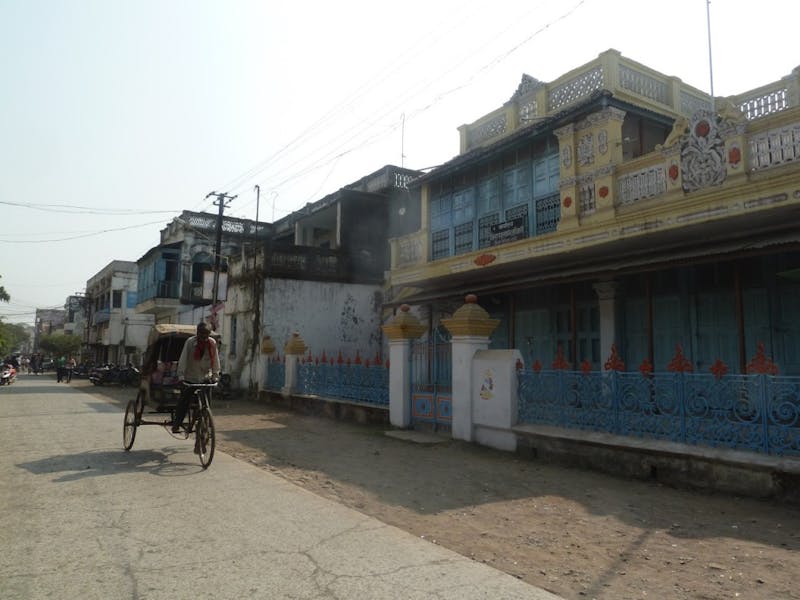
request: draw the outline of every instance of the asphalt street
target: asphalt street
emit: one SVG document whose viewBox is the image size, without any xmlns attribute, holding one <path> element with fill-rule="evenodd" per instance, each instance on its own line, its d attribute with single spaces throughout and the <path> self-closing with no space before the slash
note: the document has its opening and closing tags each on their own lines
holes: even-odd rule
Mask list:
<svg viewBox="0 0 800 600">
<path fill-rule="evenodd" d="M 53 375 L 23 375 L 11 386 L 0 388 L 0 599 L 78 598 L 91 599 L 269 598 L 314 599 L 555 599 L 553 595 L 503 573 L 311 493 L 265 471 L 217 451 L 210 469 L 203 471 L 189 441 L 175 439 L 161 426 L 139 426 L 131 452 L 122 450 L 123 414 L 119 407 L 66 384 L 57 384 Z"/>
</svg>

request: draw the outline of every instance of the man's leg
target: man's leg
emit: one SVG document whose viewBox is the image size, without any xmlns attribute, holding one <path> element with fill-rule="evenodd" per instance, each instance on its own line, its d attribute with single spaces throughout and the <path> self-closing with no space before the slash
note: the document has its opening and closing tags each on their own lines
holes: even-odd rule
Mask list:
<svg viewBox="0 0 800 600">
<path fill-rule="evenodd" d="M 193 393 L 192 387 L 183 386 L 178 403 L 176 407 L 172 429 L 173 433 L 180 433 L 180 426 L 184 419 L 188 409 L 189 402 Z"/>
</svg>

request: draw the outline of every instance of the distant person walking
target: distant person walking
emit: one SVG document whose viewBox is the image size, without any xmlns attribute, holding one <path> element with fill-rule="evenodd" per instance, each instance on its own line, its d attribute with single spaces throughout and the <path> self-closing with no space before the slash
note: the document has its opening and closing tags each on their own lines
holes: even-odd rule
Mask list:
<svg viewBox="0 0 800 600">
<path fill-rule="evenodd" d="M 66 371 L 66 360 L 64 356 L 60 356 L 56 362 L 56 368 L 57 382 L 62 382 Z"/>
</svg>

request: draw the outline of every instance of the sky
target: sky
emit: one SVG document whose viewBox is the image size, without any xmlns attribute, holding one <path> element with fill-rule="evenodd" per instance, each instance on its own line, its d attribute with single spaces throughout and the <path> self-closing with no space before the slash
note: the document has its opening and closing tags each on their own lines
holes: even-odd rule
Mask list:
<svg viewBox="0 0 800 600">
<path fill-rule="evenodd" d="M 0 302 L 0 318 L 11 323 L 33 323 L 36 308 L 63 308 L 67 296 L 85 291 L 86 282 L 113 260 L 137 260 L 160 241 L 160 230 L 184 210 L 216 212 L 210 191 L 236 195 L 225 215 L 272 222 L 389 164 L 427 170 L 458 155 L 458 128 L 500 107 L 514 94 L 524 72 L 546 83 L 614 48 L 622 55 L 709 93 L 719 96 L 734 95 L 778 80 L 800 65 L 796 39 L 800 5 L 796 0 L 741 1 L 737 0 L 410 0 L 394 4 L 377 0 L 126 0 L 0 0 L 0 283 L 11 296 L 11 303 Z"/>
</svg>

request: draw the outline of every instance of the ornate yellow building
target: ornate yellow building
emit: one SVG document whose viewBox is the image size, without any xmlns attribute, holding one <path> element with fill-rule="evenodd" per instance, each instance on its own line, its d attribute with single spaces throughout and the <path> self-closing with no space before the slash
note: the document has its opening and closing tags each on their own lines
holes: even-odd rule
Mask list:
<svg viewBox="0 0 800 600">
<path fill-rule="evenodd" d="M 547 369 L 561 349 L 571 368 L 602 369 L 615 344 L 618 356 L 632 372 L 648 360 L 654 371 L 665 371 L 679 345 L 695 371 L 706 371 L 720 359 L 731 372 L 744 372 L 760 341 L 783 374 L 800 374 L 800 67 L 781 80 L 734 97 L 716 98 L 610 50 L 548 84 L 526 76 L 505 105 L 460 129 L 461 154 L 417 180 L 420 191 L 421 228 L 417 232 L 393 239 L 390 284 L 393 302 L 411 304 L 434 327 L 462 304 L 465 294 L 474 293 L 491 316 L 502 321 L 492 337 L 492 347 L 518 349 L 527 363 L 541 362 Z"/>
</svg>

